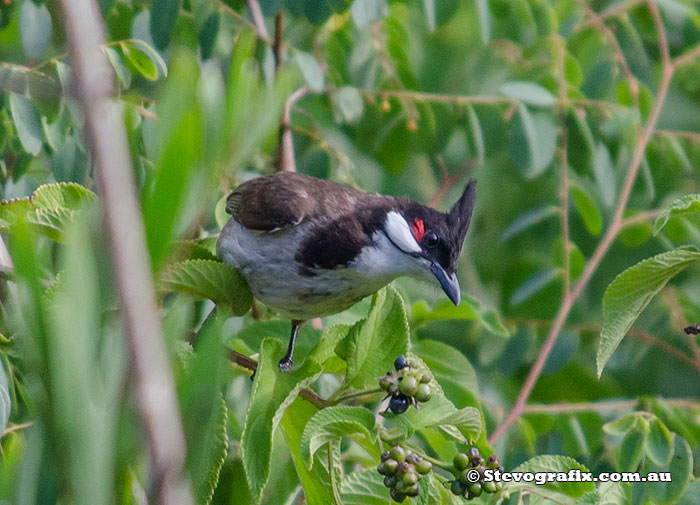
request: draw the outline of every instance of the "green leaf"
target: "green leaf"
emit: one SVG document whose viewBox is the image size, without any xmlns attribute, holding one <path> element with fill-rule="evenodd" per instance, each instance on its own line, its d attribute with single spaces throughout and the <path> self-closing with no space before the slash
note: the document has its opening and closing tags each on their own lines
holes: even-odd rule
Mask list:
<svg viewBox="0 0 700 505">
<path fill-rule="evenodd" d="M 394 359 L 401 354 L 408 352 L 409 330 L 406 314 L 402 298 L 393 287 L 389 286 L 376 293 L 373 297 L 369 312 L 366 318 L 355 323 L 346 338 L 349 351 L 347 373 L 343 387 L 347 389 L 353 388 L 362 389 L 368 384 L 374 382 L 378 373 L 392 368 Z"/>
<path fill-rule="evenodd" d="M 377 472 L 375 468 L 368 468 L 350 473 L 343 478 L 341 486 L 341 497 L 344 505 L 386 505 L 389 501 L 389 489 L 383 485 L 383 477 Z"/>
<path fill-rule="evenodd" d="M 588 194 L 584 189 L 576 185 L 571 185 L 571 192 L 575 206 L 584 223 L 585 227 L 591 235 L 598 236 L 602 230 L 602 216 L 595 201 Z"/>
<path fill-rule="evenodd" d="M 51 42 L 52 34 L 52 22 L 51 15 L 45 4 L 37 4 L 30 0 L 25 0 L 22 4 L 20 11 L 19 23 L 22 47 L 28 60 L 35 60 L 39 58 L 44 54 Z"/>
<path fill-rule="evenodd" d="M 559 209 L 554 206 L 544 206 L 529 210 L 521 214 L 507 225 L 501 236 L 501 242 L 504 242 L 528 228 L 537 224 L 550 217 L 559 215 Z"/>
<path fill-rule="evenodd" d="M 476 162 L 477 166 L 483 165 L 485 154 L 485 142 L 482 128 L 478 117 L 472 105 L 468 105 L 467 109 L 469 124 L 469 129 L 472 147 L 476 154 Z"/>
<path fill-rule="evenodd" d="M 221 14 L 217 12 L 208 16 L 204 23 L 203 23 L 198 35 L 200 46 L 200 53 L 203 60 L 206 60 L 210 58 L 213 52 L 216 40 L 220 29 L 221 21 Z"/>
<path fill-rule="evenodd" d="M 30 100 L 21 95 L 10 92 L 10 108 L 16 129 L 21 143 L 24 149 L 29 153 L 36 156 L 41 150 L 43 143 L 42 129 L 40 117 L 38 112 Z M 31 3 L 31 0 L 27 0 L 24 5 Z"/>
<path fill-rule="evenodd" d="M 71 210 L 79 210 L 85 203 L 97 201 L 97 195 L 88 189 L 76 183 L 63 183 L 46 184 L 39 187 L 32 196 L 32 202 L 36 207 L 49 209 L 53 209 L 62 207 Z"/>
<path fill-rule="evenodd" d="M 602 428 L 604 432 L 614 436 L 621 436 L 625 434 L 635 427 L 637 423 L 637 416 L 634 414 L 630 414 L 617 420 L 604 424 Z"/>
<path fill-rule="evenodd" d="M 622 472 L 632 472 L 636 471 L 640 464 L 645 443 L 645 437 L 644 433 L 638 430 L 632 430 L 625 435 L 619 448 L 618 461 L 618 470 Z"/>
<path fill-rule="evenodd" d="M 526 301 L 543 289 L 551 282 L 557 278 L 558 273 L 556 269 L 551 268 L 547 268 L 538 271 L 529 276 L 515 289 L 511 295 L 509 302 L 512 307 Z"/>
<path fill-rule="evenodd" d="M 157 49 L 161 50 L 165 50 L 170 42 L 172 35 L 181 6 L 181 0 L 154 0 L 152 5 L 149 26 L 152 39 Z"/>
<path fill-rule="evenodd" d="M 679 436 L 675 436 L 674 449 L 670 464 L 666 465 L 658 466 L 649 460 L 645 461 L 644 472 L 667 472 L 671 474 L 672 482 L 645 482 L 644 486 L 653 503 L 661 505 L 668 505 L 676 503 L 683 495 L 693 479 L 693 471 L 694 459 L 691 447 L 685 439 Z"/>
<path fill-rule="evenodd" d="M 157 80 L 159 73 L 158 68 L 151 57 L 135 45 L 134 41 L 120 41 L 120 47 L 125 58 L 126 58 L 127 66 L 140 74 L 147 79 L 153 81 Z"/>
<path fill-rule="evenodd" d="M 592 491 L 595 487 L 593 482 L 549 482 L 542 486 L 524 482 L 518 483 L 513 482 L 507 487 L 512 490 L 527 489 L 529 488 L 537 490 L 537 496 L 546 493 L 545 497 L 560 498 L 552 501 L 563 503 L 570 503 L 571 500 L 566 498 L 577 498 L 588 492 Z M 533 458 L 513 469 L 512 472 L 567 472 L 572 469 L 577 469 L 588 474 L 589 470 L 586 467 L 570 457 L 554 455 L 541 455 Z"/>
<path fill-rule="evenodd" d="M 657 218 L 654 224 L 653 233 L 655 235 L 663 228 L 671 217 L 692 213 L 700 213 L 700 194 L 689 194 L 672 202 L 668 208 L 661 214 Z"/>
<path fill-rule="evenodd" d="M 483 45 L 488 44 L 491 38 L 491 18 L 489 4 L 488 0 L 476 0 L 476 7 L 479 21 L 480 31 L 480 37 Z"/>
<path fill-rule="evenodd" d="M 118 52 L 110 47 L 104 47 L 103 49 L 108 58 L 109 61 L 124 89 L 129 89 L 131 82 L 131 72 L 124 64 L 121 57 Z"/>
<path fill-rule="evenodd" d="M 501 85 L 500 90 L 503 94 L 509 97 L 514 98 L 530 105 L 546 107 L 553 105 L 556 101 L 555 97 L 545 88 L 533 82 L 511 81 Z"/>
<path fill-rule="evenodd" d="M 510 334 L 503 324 L 498 313 L 492 310 L 484 308 L 479 301 L 469 296 L 463 295 L 462 300 L 459 307 L 455 307 L 451 302 L 444 300 L 437 303 L 435 307 L 431 309 L 425 301 L 418 301 L 412 306 L 411 313 L 411 327 L 416 329 L 432 321 L 449 320 L 473 320 L 478 322 L 483 325 L 486 330 L 495 335 L 507 338 Z"/>
<path fill-rule="evenodd" d="M 11 404 L 10 388 L 8 379 L 2 360 L 0 360 L 0 437 L 7 426 L 11 412 L 12 402 Z"/>
<path fill-rule="evenodd" d="M 550 165 L 554 156 L 556 145 L 556 126 L 548 113 L 531 114 L 525 106 L 521 104 L 517 108 L 518 116 L 513 125 L 510 138 L 510 151 L 511 159 L 524 177 L 530 179 L 540 176 Z"/>
<path fill-rule="evenodd" d="M 671 462 L 671 458 L 673 454 L 673 447 L 674 441 L 672 435 L 666 426 L 657 418 L 651 420 L 650 424 L 650 428 L 645 449 L 647 457 L 655 464 L 659 466 L 663 466 L 667 465 Z"/>
<path fill-rule="evenodd" d="M 312 90 L 318 92 L 322 90 L 324 86 L 324 76 L 322 68 L 316 59 L 312 54 L 301 51 L 296 51 L 295 56 L 295 60 L 301 71 L 307 83 Z"/>
<path fill-rule="evenodd" d="M 313 458 L 317 451 L 329 442 L 338 441 L 343 437 L 353 434 L 359 434 L 363 436 L 371 443 L 377 443 L 377 429 L 373 412 L 363 407 L 339 406 L 331 406 L 319 411 L 309 420 L 304 429 L 301 441 L 300 451 L 302 458 L 308 462 L 309 469 L 313 467 Z"/>
<path fill-rule="evenodd" d="M 332 94 L 333 102 L 337 109 L 341 120 L 347 123 L 356 123 L 362 116 L 364 106 L 364 102 L 360 93 L 356 88 L 349 86 L 343 86 L 336 92 Z"/>
<path fill-rule="evenodd" d="M 606 290 L 603 301 L 603 313 L 604 321 L 597 353 L 597 373 L 599 377 L 612 354 L 634 322 L 651 300 L 667 283 L 674 276 L 689 266 L 700 260 L 700 252 L 686 249 L 676 249 L 642 261 L 618 275 Z"/>
<path fill-rule="evenodd" d="M 279 373 L 277 363 L 284 353 L 282 342 L 272 338 L 268 338 L 263 341 L 241 442 L 241 451 L 251 493 L 256 503 L 260 498 L 263 488 L 269 479 L 273 436 L 286 408 L 292 403 L 302 389 L 310 385 L 321 374 L 321 365 L 308 359 L 298 368 L 285 373 Z"/>
<path fill-rule="evenodd" d="M 231 309 L 235 315 L 243 315 L 249 310 L 252 304 L 252 295 L 246 281 L 236 268 L 218 261 L 206 260 L 188 260 L 183 262 L 166 266 L 161 272 L 158 279 L 158 287 L 161 292 L 172 292 L 193 295 L 199 299 L 210 299 L 218 305 L 220 304 Z"/>
<path fill-rule="evenodd" d="M 426 16 L 426 20 L 428 27 L 429 31 L 434 32 L 436 28 L 436 17 L 435 0 L 423 0 L 423 4 Z"/>
<path fill-rule="evenodd" d="M 478 406 L 479 394 L 476 374 L 471 364 L 461 352 L 445 343 L 427 339 L 420 339 L 413 344 L 414 351 L 423 361 L 440 385 L 448 398 L 456 404 L 461 405 L 469 404 Z"/>
</svg>

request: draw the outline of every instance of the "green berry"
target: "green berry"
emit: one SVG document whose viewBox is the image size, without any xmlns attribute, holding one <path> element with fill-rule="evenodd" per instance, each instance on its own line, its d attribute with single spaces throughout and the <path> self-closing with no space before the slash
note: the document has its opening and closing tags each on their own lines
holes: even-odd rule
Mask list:
<svg viewBox="0 0 700 505">
<path fill-rule="evenodd" d="M 469 485 L 468 490 L 470 495 L 477 497 L 481 495 L 482 493 L 482 486 L 481 484 L 477 482 L 478 483 L 473 483 Z"/>
<path fill-rule="evenodd" d="M 450 489 L 450 491 L 455 495 L 460 496 L 464 494 L 465 488 L 465 487 L 460 480 L 455 480 L 454 482 L 453 480 Z"/>
<path fill-rule="evenodd" d="M 382 464 L 384 464 L 386 469 L 386 473 L 384 475 L 394 474 L 398 468 L 399 464 L 397 460 L 395 459 L 388 459 Z"/>
<path fill-rule="evenodd" d="M 466 453 L 458 453 L 454 458 L 453 462 L 454 466 L 456 469 L 461 471 L 466 469 L 469 463 L 469 459 Z"/>
<path fill-rule="evenodd" d="M 387 475 L 391 472 L 388 471 L 384 462 L 381 462 L 377 467 L 377 472 L 382 475 Z"/>
<path fill-rule="evenodd" d="M 406 496 L 405 494 L 399 491 L 395 488 L 391 488 L 390 495 L 393 500 L 399 503 L 403 502 L 405 500 Z"/>
<path fill-rule="evenodd" d="M 414 484 L 406 488 L 405 494 L 410 497 L 415 497 L 419 495 L 420 491 L 419 487 L 417 483 Z"/>
<path fill-rule="evenodd" d="M 500 465 L 500 458 L 496 455 L 492 455 L 487 459 L 486 464 L 489 469 L 495 469 L 499 467 Z"/>
<path fill-rule="evenodd" d="M 487 493 L 494 493 L 497 491 L 497 487 L 496 482 L 493 481 L 483 482 L 483 490 Z"/>
<path fill-rule="evenodd" d="M 386 475 L 383 482 L 385 486 L 389 488 L 393 488 L 396 483 L 396 479 L 394 475 Z"/>
<path fill-rule="evenodd" d="M 409 376 L 404 377 L 400 384 L 400 391 L 405 395 L 409 396 L 413 396 L 417 392 L 418 388 L 418 382 L 415 377 Z"/>
<path fill-rule="evenodd" d="M 416 392 L 413 397 L 419 402 L 426 402 L 430 399 L 432 395 L 432 391 L 429 385 L 425 383 L 421 383 L 418 387 Z"/>
<path fill-rule="evenodd" d="M 400 462 L 404 461 L 406 457 L 406 453 L 405 451 L 401 446 L 397 445 L 398 446 L 394 446 L 390 451 L 390 454 L 391 458 L 392 458 L 398 462 Z"/>
<path fill-rule="evenodd" d="M 499 482 L 496 482 L 496 490 L 497 492 L 502 490 L 504 485 L 503 484 L 501 481 L 497 481 Z"/>
<path fill-rule="evenodd" d="M 465 469 L 460 473 L 459 478 L 464 485 L 467 486 L 471 483 L 470 479 L 468 477 L 470 469 Z"/>
<path fill-rule="evenodd" d="M 420 382 L 425 384 L 429 383 L 433 380 L 433 376 L 429 373 L 425 373 L 421 375 Z"/>
<path fill-rule="evenodd" d="M 379 380 L 379 384 L 381 389 L 385 391 L 387 391 L 394 382 L 394 381 L 393 377 L 389 374 L 382 376 Z"/>
<path fill-rule="evenodd" d="M 409 471 L 403 475 L 402 480 L 405 485 L 410 486 L 414 484 L 419 480 L 419 475 L 414 471 Z"/>
<path fill-rule="evenodd" d="M 417 464 L 416 465 L 416 469 L 419 474 L 424 475 L 429 474 L 432 470 L 432 466 L 431 462 L 424 459 Z"/>
<path fill-rule="evenodd" d="M 393 489 L 395 489 L 401 493 L 404 495 L 407 487 L 405 483 L 404 484 L 402 480 L 398 480 L 398 478 Z"/>
</svg>

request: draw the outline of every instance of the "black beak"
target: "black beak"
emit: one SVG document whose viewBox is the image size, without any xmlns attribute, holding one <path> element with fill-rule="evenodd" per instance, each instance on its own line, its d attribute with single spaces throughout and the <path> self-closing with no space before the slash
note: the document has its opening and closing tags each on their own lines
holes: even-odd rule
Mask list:
<svg viewBox="0 0 700 505">
<path fill-rule="evenodd" d="M 461 293 L 459 283 L 457 279 L 456 273 L 449 275 L 446 273 L 442 266 L 435 262 L 431 262 L 430 269 L 435 276 L 445 293 L 455 306 L 459 306 L 461 298 Z"/>
</svg>

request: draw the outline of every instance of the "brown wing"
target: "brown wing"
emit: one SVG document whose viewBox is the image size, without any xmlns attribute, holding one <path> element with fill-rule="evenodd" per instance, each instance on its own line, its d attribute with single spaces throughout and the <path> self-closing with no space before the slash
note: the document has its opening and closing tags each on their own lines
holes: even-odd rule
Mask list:
<svg viewBox="0 0 700 505">
<path fill-rule="evenodd" d="M 329 181 L 291 172 L 281 172 L 276 174 L 260 177 L 246 182 L 237 187 L 227 199 L 226 211 L 232 215 L 234 219 L 250 230 L 274 231 L 294 226 L 308 220 L 333 219 L 349 212 L 354 208 L 359 197 L 367 194 L 360 191 Z"/>
</svg>

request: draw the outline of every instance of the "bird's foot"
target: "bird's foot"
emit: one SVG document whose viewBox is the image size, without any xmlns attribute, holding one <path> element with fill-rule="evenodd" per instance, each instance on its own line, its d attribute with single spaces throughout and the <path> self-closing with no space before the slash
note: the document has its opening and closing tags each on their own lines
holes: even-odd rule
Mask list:
<svg viewBox="0 0 700 505">
<path fill-rule="evenodd" d="M 279 372 L 287 372 L 291 370 L 292 368 L 292 359 L 289 357 L 285 357 L 281 359 L 278 363 L 278 368 Z"/>
</svg>

